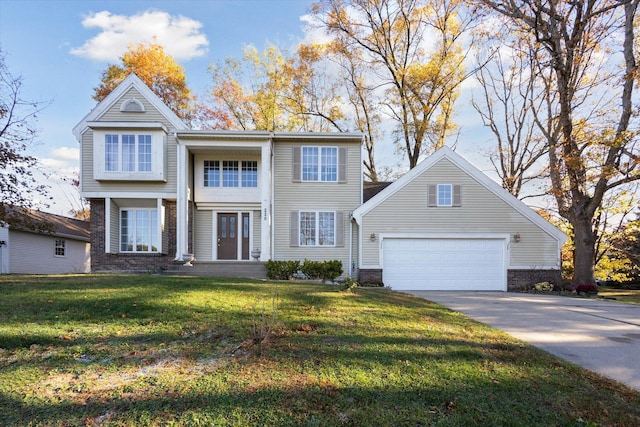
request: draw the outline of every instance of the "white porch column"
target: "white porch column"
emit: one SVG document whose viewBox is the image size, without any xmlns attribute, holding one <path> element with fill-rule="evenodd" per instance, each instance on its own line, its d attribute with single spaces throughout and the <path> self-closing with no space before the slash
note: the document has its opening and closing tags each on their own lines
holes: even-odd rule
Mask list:
<svg viewBox="0 0 640 427">
<path fill-rule="evenodd" d="M 104 200 L 104 204 L 105 210 L 104 217 L 105 225 L 104 223 L 105 237 L 104 241 L 105 249 L 105 253 L 111 253 L 111 198 L 107 196 Z"/>
<path fill-rule="evenodd" d="M 271 252 L 272 248 L 271 235 L 271 217 L 272 195 L 272 165 L 271 156 L 272 143 L 271 139 L 262 145 L 261 154 L 261 210 L 260 217 L 254 220 L 261 220 L 261 250 L 260 261 L 268 261 L 272 256 Z"/>
<path fill-rule="evenodd" d="M 176 261 L 183 261 L 183 254 L 188 254 L 188 161 L 187 148 L 177 140 L 177 189 L 176 212 Z"/>
</svg>

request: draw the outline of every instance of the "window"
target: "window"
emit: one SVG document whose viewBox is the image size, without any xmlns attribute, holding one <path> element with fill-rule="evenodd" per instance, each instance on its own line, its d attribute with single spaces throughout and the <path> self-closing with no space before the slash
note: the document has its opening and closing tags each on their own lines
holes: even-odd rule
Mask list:
<svg viewBox="0 0 640 427">
<path fill-rule="evenodd" d="M 220 187 L 220 162 L 216 160 L 212 161 L 206 160 L 208 161 L 204 161 L 204 187 Z"/>
<path fill-rule="evenodd" d="M 461 185 L 455 184 L 429 184 L 427 187 L 427 207 L 462 207 L 462 196 Z"/>
<path fill-rule="evenodd" d="M 122 209 L 120 215 L 120 248 L 121 252 L 158 252 L 159 248 L 158 220 L 157 209 Z"/>
<path fill-rule="evenodd" d="M 299 212 L 299 227 L 300 235 L 299 246 L 335 246 L 335 212 Z"/>
<path fill-rule="evenodd" d="M 242 187 L 250 187 L 254 188 L 257 187 L 258 179 L 258 170 L 257 161 L 242 161 Z"/>
<path fill-rule="evenodd" d="M 109 172 L 152 172 L 152 166 L 151 135 L 117 134 L 105 134 L 105 170 Z"/>
<path fill-rule="evenodd" d="M 66 241 L 63 239 L 56 239 L 55 242 L 54 251 L 54 255 L 57 257 L 65 257 L 66 255 Z"/>
<path fill-rule="evenodd" d="M 452 206 L 452 184 L 438 184 L 437 189 L 437 206 Z"/>
<path fill-rule="evenodd" d="M 302 181 L 338 182 L 338 151 L 337 147 L 302 147 Z"/>
<path fill-rule="evenodd" d="M 236 187 L 253 188 L 257 188 L 258 184 L 258 161 L 253 161 L 221 160 L 204 160 L 204 187 L 224 187 L 231 188 Z"/>
<path fill-rule="evenodd" d="M 238 161 L 222 161 L 223 165 L 222 170 L 223 175 L 222 186 L 225 187 L 238 187 L 239 182 L 238 169 Z"/>
</svg>

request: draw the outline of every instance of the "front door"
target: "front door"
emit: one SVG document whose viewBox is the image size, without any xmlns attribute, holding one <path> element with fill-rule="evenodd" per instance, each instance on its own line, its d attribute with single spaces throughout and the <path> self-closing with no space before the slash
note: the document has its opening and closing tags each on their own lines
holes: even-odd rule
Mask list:
<svg viewBox="0 0 640 427">
<path fill-rule="evenodd" d="M 218 213 L 218 222 L 217 226 L 218 234 L 217 240 L 218 252 L 218 259 L 223 260 L 237 260 L 237 254 L 238 241 L 237 230 L 237 223 L 238 215 L 235 213 Z"/>
</svg>

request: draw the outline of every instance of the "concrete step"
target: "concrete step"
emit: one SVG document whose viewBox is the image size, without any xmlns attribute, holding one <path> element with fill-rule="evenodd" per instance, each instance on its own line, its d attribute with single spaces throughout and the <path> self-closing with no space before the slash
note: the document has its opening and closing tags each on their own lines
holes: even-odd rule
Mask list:
<svg viewBox="0 0 640 427">
<path fill-rule="evenodd" d="M 253 261 L 223 261 L 201 262 L 195 261 L 192 266 L 184 266 L 183 263 L 173 263 L 163 274 L 172 275 L 196 276 L 215 277 L 239 277 L 246 278 L 267 279 L 265 263 Z"/>
</svg>

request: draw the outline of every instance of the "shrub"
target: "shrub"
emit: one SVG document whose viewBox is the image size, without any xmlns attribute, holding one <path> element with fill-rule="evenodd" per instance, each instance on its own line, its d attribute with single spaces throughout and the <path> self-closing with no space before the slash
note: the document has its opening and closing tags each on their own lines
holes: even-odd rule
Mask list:
<svg viewBox="0 0 640 427">
<path fill-rule="evenodd" d="M 575 285 L 575 287 L 574 288 L 577 294 L 597 294 L 598 292 L 597 286 L 592 284 L 578 284 L 580 285 Z"/>
<path fill-rule="evenodd" d="M 340 289 L 342 291 L 351 291 L 351 290 L 359 285 L 357 281 L 351 278 L 347 277 L 342 281 Z"/>
<path fill-rule="evenodd" d="M 319 279 L 333 281 L 342 274 L 343 270 L 341 261 L 337 260 L 323 261 L 313 261 L 305 259 L 300 268 L 301 272 L 308 278 L 313 279 Z"/>
<path fill-rule="evenodd" d="M 541 283 L 537 283 L 533 286 L 536 291 L 545 292 L 550 292 L 554 290 L 554 285 L 548 282 L 539 282 Z"/>
<path fill-rule="evenodd" d="M 289 280 L 300 268 L 300 261 L 284 261 L 268 260 L 265 265 L 267 272 L 267 276 L 269 279 L 284 280 Z"/>
<path fill-rule="evenodd" d="M 371 281 L 364 282 L 359 285 L 359 286 L 368 287 L 383 287 L 385 286 L 383 282 L 379 280 L 369 280 Z"/>
</svg>

